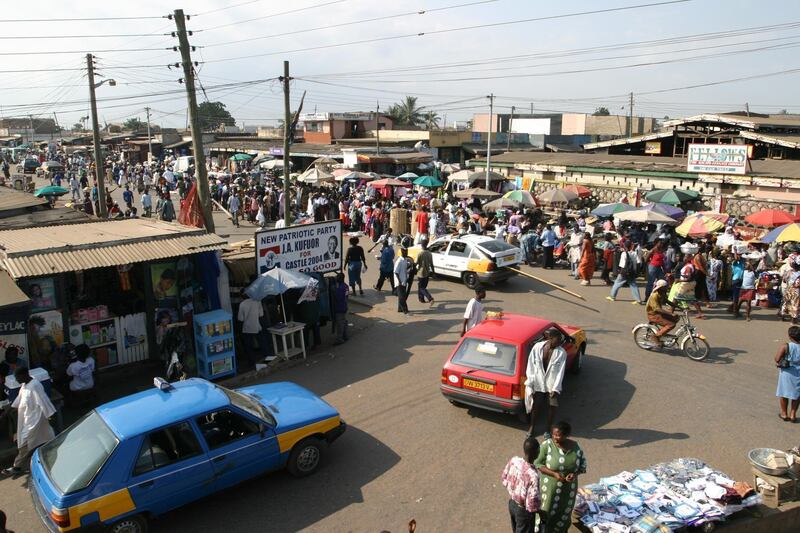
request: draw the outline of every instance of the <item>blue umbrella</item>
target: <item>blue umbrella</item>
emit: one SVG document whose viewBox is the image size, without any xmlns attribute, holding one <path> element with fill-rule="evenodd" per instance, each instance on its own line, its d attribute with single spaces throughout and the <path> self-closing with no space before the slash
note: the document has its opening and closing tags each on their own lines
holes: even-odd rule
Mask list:
<svg viewBox="0 0 800 533">
<path fill-rule="evenodd" d="M 627 211 L 636 210 L 636 207 L 630 205 L 625 203 L 611 203 L 600 206 L 592 211 L 591 214 L 599 218 L 612 217 L 618 213 Z"/>
</svg>

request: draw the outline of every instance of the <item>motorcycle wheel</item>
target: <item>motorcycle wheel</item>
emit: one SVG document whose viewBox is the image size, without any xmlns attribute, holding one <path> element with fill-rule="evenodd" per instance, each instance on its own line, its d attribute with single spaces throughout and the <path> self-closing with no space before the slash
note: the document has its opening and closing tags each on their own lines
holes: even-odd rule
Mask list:
<svg viewBox="0 0 800 533">
<path fill-rule="evenodd" d="M 635 342 L 639 348 L 647 350 L 651 350 L 657 346 L 653 340 L 655 333 L 652 328 L 648 327 L 640 327 L 635 330 L 633 335 Z"/>
<path fill-rule="evenodd" d="M 696 361 L 702 361 L 707 357 L 710 351 L 710 346 L 706 340 L 695 336 L 689 336 L 684 339 L 681 346 L 684 353 L 690 358 Z"/>
</svg>

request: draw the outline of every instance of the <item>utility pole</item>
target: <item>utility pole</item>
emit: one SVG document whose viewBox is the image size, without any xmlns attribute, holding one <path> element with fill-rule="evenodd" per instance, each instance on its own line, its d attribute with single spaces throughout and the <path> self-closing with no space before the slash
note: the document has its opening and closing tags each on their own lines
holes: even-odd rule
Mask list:
<svg viewBox="0 0 800 533">
<path fill-rule="evenodd" d="M 633 136 L 634 112 L 633 108 L 634 104 L 634 99 L 633 92 L 630 93 L 629 114 L 629 137 Z"/>
<path fill-rule="evenodd" d="M 102 158 L 99 127 L 97 115 L 97 108 L 95 90 L 94 67 L 92 54 L 87 54 L 87 60 L 88 78 L 90 94 L 92 130 L 93 140 L 93 148 L 95 163 L 95 175 L 98 197 L 97 204 L 99 213 L 94 214 L 100 218 L 107 219 L 107 212 L 105 188 L 104 161 Z"/>
<path fill-rule="evenodd" d="M 145 107 L 147 122 L 148 147 L 148 165 L 152 160 L 153 157 L 152 154 L 151 129 L 150 124 L 150 107 Z M 163 143 L 163 136 L 162 141 Z"/>
<path fill-rule="evenodd" d="M 747 117 L 750 117 L 749 103 L 746 102 L 745 104 L 746 114 Z"/>
<path fill-rule="evenodd" d="M 488 96 L 490 103 L 490 111 L 488 128 L 487 135 L 487 154 L 486 163 L 485 186 L 486 190 L 490 190 L 490 172 L 491 150 L 491 139 L 493 115 L 493 105 L 494 97 L 493 93 Z"/>
<path fill-rule="evenodd" d="M 379 111 L 379 101 L 376 101 L 376 153 L 380 155 L 380 132 Z"/>
<path fill-rule="evenodd" d="M 511 110 L 507 135 L 507 150 L 505 151 L 509 152 L 510 151 L 510 147 L 512 131 L 513 120 L 514 116 L 515 106 L 512 105 Z"/>
<path fill-rule="evenodd" d="M 530 112 L 532 116 L 534 113 L 534 104 L 532 101 L 530 104 Z"/>
<path fill-rule="evenodd" d="M 202 139 L 202 132 L 198 112 L 195 90 L 195 84 L 194 67 L 191 59 L 183 9 L 176 9 L 174 15 L 180 47 L 181 58 L 184 74 L 184 82 L 186 89 L 188 104 L 188 115 L 191 126 L 192 141 L 198 197 L 203 211 L 206 230 L 212 234 L 215 230 L 211 206 L 209 186 Z"/>
<path fill-rule="evenodd" d="M 283 156 L 284 166 L 283 181 L 284 203 L 284 215 L 285 227 L 290 227 L 292 220 L 290 209 L 290 188 L 289 184 L 290 174 L 290 146 L 292 139 L 290 139 L 291 131 L 290 133 L 292 119 L 290 105 L 290 89 L 289 62 L 283 61 L 284 73 L 282 78 L 284 93 L 284 137 Z"/>
<path fill-rule="evenodd" d="M 60 129 L 56 112 L 55 111 L 53 112 L 55 124 L 55 131 L 60 133 Z M 51 139 L 53 138 L 51 134 Z"/>
</svg>

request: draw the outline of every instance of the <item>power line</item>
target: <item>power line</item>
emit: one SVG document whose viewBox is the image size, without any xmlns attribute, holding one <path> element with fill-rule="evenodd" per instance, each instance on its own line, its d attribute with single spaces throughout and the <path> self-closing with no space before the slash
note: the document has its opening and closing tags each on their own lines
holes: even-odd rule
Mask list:
<svg viewBox="0 0 800 533">
<path fill-rule="evenodd" d="M 148 33 L 146 34 L 95 34 L 73 35 L 36 35 L 8 36 L 6 35 L 0 36 L 0 40 L 14 40 L 35 39 L 39 40 L 62 39 L 70 39 L 74 38 L 78 39 L 97 38 L 126 38 L 137 37 L 160 36 L 169 36 L 169 33 L 160 34 L 158 33 Z"/>
<path fill-rule="evenodd" d="M 148 20 L 166 18 L 166 16 L 134 16 L 130 17 L 102 17 L 80 18 L 62 18 L 40 19 L 0 19 L 0 23 L 18 23 L 41 22 L 65 22 L 88 21 L 111 21 L 134 20 Z"/>
<path fill-rule="evenodd" d="M 224 24 L 200 30 L 196 30 L 196 32 L 201 32 L 210 31 L 222 28 L 239 25 L 246 22 L 251 22 L 280 16 L 309 10 L 334 4 L 342 3 L 349 0 L 333 0 L 327 2 L 281 12 L 259 17 L 251 18 L 240 21 Z"/>
<path fill-rule="evenodd" d="M 219 8 L 199 13 L 190 16 L 201 16 L 222 11 L 239 7 L 259 2 L 264 0 L 250 0 L 236 4 L 231 5 L 221 8 Z"/>
<path fill-rule="evenodd" d="M 0 52 L 0 56 L 43 55 L 66 54 L 86 54 L 85 50 L 50 50 L 48 51 L 35 51 L 13 52 Z M 168 48 L 142 48 L 120 49 L 104 49 L 96 50 L 97 53 L 135 52 L 172 50 L 172 46 Z"/>
<path fill-rule="evenodd" d="M 205 63 L 224 62 L 245 59 L 324 49 L 371 43 L 449 33 L 470 30 L 550 20 L 597 14 L 601 14 L 675 4 L 690 2 L 693 0 L 667 0 L 660 2 L 595 10 L 515 20 L 445 29 L 383 37 L 346 42 L 315 46 L 297 49 L 225 58 L 206 60 Z"/>
</svg>

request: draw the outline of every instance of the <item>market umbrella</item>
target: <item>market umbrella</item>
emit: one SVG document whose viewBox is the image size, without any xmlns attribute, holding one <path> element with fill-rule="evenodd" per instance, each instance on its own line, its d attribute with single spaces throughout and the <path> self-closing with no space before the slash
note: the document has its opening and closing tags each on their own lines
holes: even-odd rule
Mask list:
<svg viewBox="0 0 800 533">
<path fill-rule="evenodd" d="M 34 196 L 38 197 L 49 196 L 60 196 L 68 193 L 70 191 L 66 188 L 55 186 L 46 186 L 35 191 Z"/>
<path fill-rule="evenodd" d="M 777 209 L 766 209 L 759 212 L 746 216 L 745 221 L 757 226 L 774 227 L 780 226 L 797 222 L 798 218 L 786 211 Z"/>
<path fill-rule="evenodd" d="M 252 159 L 254 157 L 250 155 L 242 153 L 238 153 L 229 158 L 229 160 L 234 161 L 248 161 Z"/>
<path fill-rule="evenodd" d="M 726 224 L 730 218 L 730 215 L 723 213 L 716 212 L 712 211 L 701 211 L 696 213 L 713 219 L 718 221 L 722 223 L 722 224 Z"/>
<path fill-rule="evenodd" d="M 536 201 L 529 191 L 522 190 L 514 190 L 506 193 L 503 197 L 505 199 L 510 199 L 515 201 L 522 205 L 529 207 L 533 207 L 537 206 Z"/>
<path fill-rule="evenodd" d="M 397 186 L 407 187 L 408 183 L 404 181 L 392 178 L 384 178 L 372 182 L 371 185 L 376 188 L 390 187 L 399 187 Z"/>
<path fill-rule="evenodd" d="M 460 170 L 450 175 L 449 179 L 453 181 L 465 181 L 470 184 L 474 182 L 485 183 L 486 175 L 486 171 L 480 171 Z M 503 181 L 507 178 L 505 176 L 496 172 L 490 171 L 489 176 L 490 182 L 495 181 Z"/>
<path fill-rule="evenodd" d="M 569 191 L 576 193 L 579 197 L 583 198 L 591 196 L 592 193 L 590 189 L 584 186 L 577 184 L 569 184 L 561 189 Z"/>
<path fill-rule="evenodd" d="M 778 242 L 800 242 L 800 223 L 790 223 L 778 227 L 772 230 L 762 237 L 761 236 L 761 241 L 765 243 Z"/>
<path fill-rule="evenodd" d="M 448 164 L 450 163 L 442 165 L 441 170 L 442 172 L 451 173 L 461 170 L 459 164 Z"/>
<path fill-rule="evenodd" d="M 305 183 L 314 184 L 320 183 L 328 181 L 334 181 L 335 179 L 333 175 L 320 169 L 316 167 L 309 169 L 298 177 L 298 180 Z"/>
<path fill-rule="evenodd" d="M 701 214 L 694 214 L 685 218 L 683 222 L 675 229 L 676 233 L 685 237 L 701 237 L 720 230 L 724 228 L 725 224 L 709 216 Z"/>
<path fill-rule="evenodd" d="M 481 188 L 468 188 L 455 192 L 454 195 L 456 198 L 465 199 L 473 198 L 486 199 L 497 198 L 501 196 L 501 194 Z"/>
<path fill-rule="evenodd" d="M 333 173 L 336 181 L 340 181 L 353 180 L 357 181 L 360 180 L 372 180 L 376 178 L 372 175 L 367 173 L 356 171 L 346 171 L 343 173 L 338 173 L 335 170 Z"/>
<path fill-rule="evenodd" d="M 666 204 L 652 203 L 643 207 L 644 210 L 659 212 L 677 220 L 684 218 L 685 214 L 684 210 L 678 207 L 673 206 Z"/>
<path fill-rule="evenodd" d="M 354 170 L 350 169 L 339 168 L 332 171 L 332 174 L 336 177 L 345 176 L 354 172 L 356 172 Z"/>
<path fill-rule="evenodd" d="M 502 197 L 491 201 L 482 206 L 485 212 L 501 210 L 516 208 L 520 207 L 521 203 L 516 200 L 504 197 Z"/>
<path fill-rule="evenodd" d="M 338 161 L 329 157 L 319 157 L 312 162 L 312 165 L 331 165 L 338 164 Z"/>
<path fill-rule="evenodd" d="M 594 209 L 591 214 L 599 218 L 612 217 L 619 213 L 620 213 L 637 209 L 629 204 L 616 202 L 618 203 L 610 203 L 602 205 Z"/>
<path fill-rule="evenodd" d="M 407 179 L 411 180 L 419 177 L 416 173 L 410 172 L 406 172 L 396 177 L 399 179 Z"/>
<path fill-rule="evenodd" d="M 551 189 L 537 196 L 540 203 L 549 204 L 566 204 L 577 199 L 578 195 L 574 192 L 561 189 Z"/>
<path fill-rule="evenodd" d="M 278 167 L 284 168 L 284 161 L 280 159 L 277 159 L 269 161 L 260 164 L 261 168 L 274 169 Z M 293 167 L 293 164 L 290 160 L 289 167 Z"/>
<path fill-rule="evenodd" d="M 245 293 L 251 298 L 259 301 L 268 296 L 280 295 L 284 314 L 284 322 L 286 322 L 285 307 L 283 304 L 283 295 L 287 290 L 294 289 L 305 289 L 311 286 L 316 286 L 319 282 L 310 276 L 302 273 L 286 270 L 279 267 L 275 267 L 261 275 L 255 280 L 245 289 Z"/>
<path fill-rule="evenodd" d="M 419 186 L 430 188 L 442 187 L 443 183 L 436 178 L 432 176 L 422 176 L 413 180 L 413 184 Z"/>
<path fill-rule="evenodd" d="M 684 202 L 699 199 L 699 193 L 695 191 L 679 189 L 656 189 L 646 193 L 645 197 L 648 201 L 673 205 L 679 205 Z"/>
<path fill-rule="evenodd" d="M 655 211 L 639 209 L 619 213 L 615 216 L 621 221 L 625 221 L 652 224 L 677 224 L 677 221 L 673 218 L 665 214 Z"/>
</svg>

